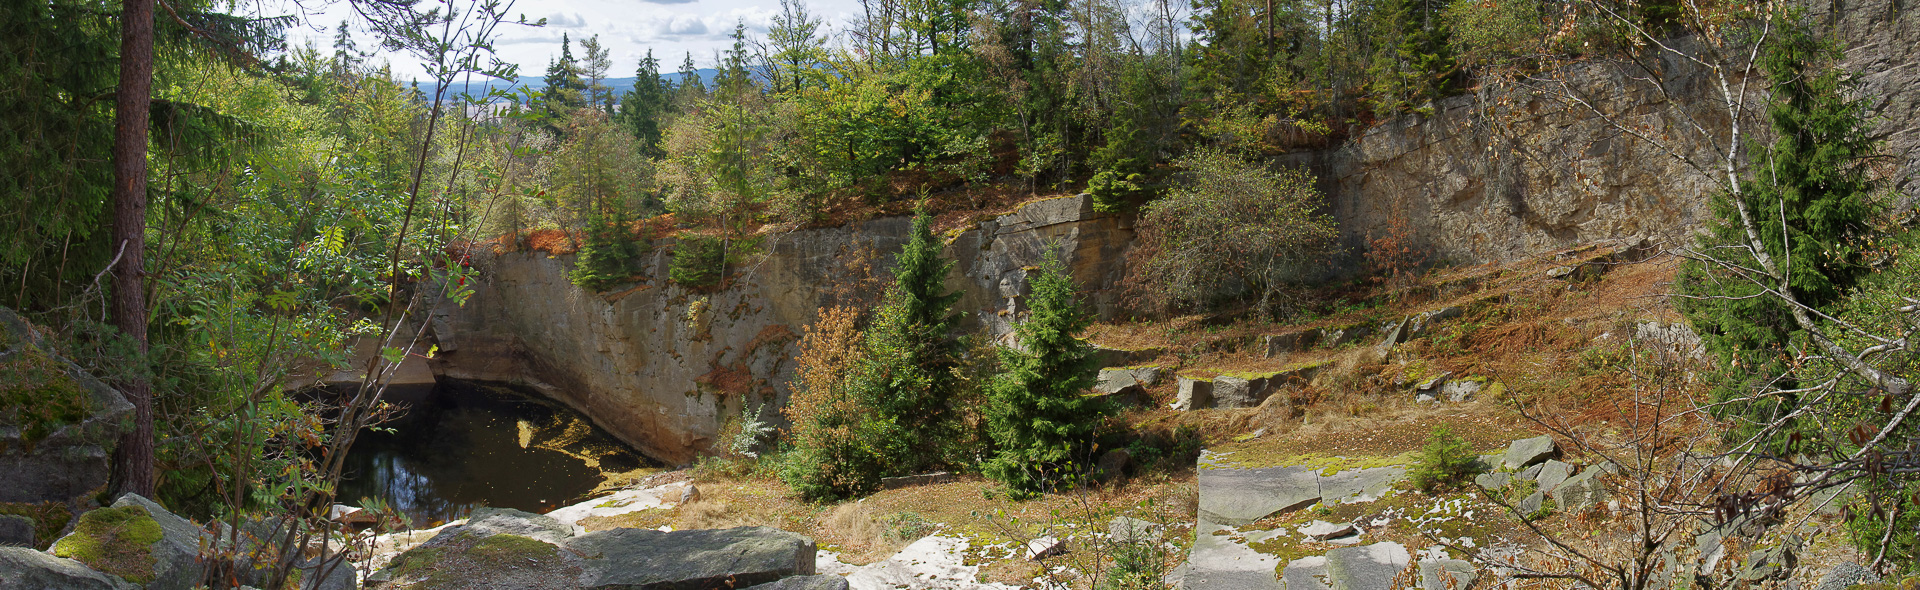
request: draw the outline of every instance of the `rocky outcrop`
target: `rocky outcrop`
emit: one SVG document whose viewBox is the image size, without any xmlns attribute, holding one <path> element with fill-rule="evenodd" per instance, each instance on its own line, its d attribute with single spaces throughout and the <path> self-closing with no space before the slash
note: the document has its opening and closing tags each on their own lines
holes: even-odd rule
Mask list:
<svg viewBox="0 0 1920 590">
<path fill-rule="evenodd" d="M 666 532 L 647 529 L 618 529 L 575 535 L 570 527 L 549 517 L 510 510 L 482 509 L 464 524 L 445 528 L 430 540 L 395 557 L 387 567 L 369 578 L 369 588 L 538 588 L 562 590 L 581 589 L 680 589 L 741 588 L 815 574 L 815 544 L 806 537 L 766 527 Z M 796 588 L 831 587 L 830 580 L 802 580 L 789 585 Z"/>
<path fill-rule="evenodd" d="M 0 547 L 0 590 L 130 590 L 137 587 L 122 580 L 94 570 L 75 560 L 57 557 L 28 548 L 12 547 Z"/>
<path fill-rule="evenodd" d="M 848 227 L 806 230 L 764 237 L 759 254 L 730 270 L 729 287 L 710 294 L 691 292 L 666 280 L 672 256 L 672 239 L 654 245 L 641 270 L 645 280 L 596 294 L 577 288 L 567 279 L 573 257 L 534 253 L 478 254 L 485 275 L 464 307 L 443 300 L 431 313 L 432 335 L 441 353 L 432 365 L 435 374 L 464 379 L 507 381 L 534 387 L 590 417 L 604 429 L 648 455 L 671 464 L 685 464 L 711 445 L 725 420 L 747 407 L 785 403 L 799 334 L 821 308 L 838 302 L 852 274 L 842 260 L 861 248 L 873 248 L 876 271 L 885 272 L 909 234 L 909 218 L 885 218 Z M 1088 196 L 1036 200 L 950 235 L 946 253 L 958 263 L 947 285 L 963 293 L 958 306 L 991 335 L 1006 337 L 1025 297 L 1027 273 L 1055 248 L 1095 305 L 1111 312 L 1132 232 L 1126 218 L 1093 212 Z"/>
<path fill-rule="evenodd" d="M 1518 88 L 1488 82 L 1477 92 L 1431 103 L 1429 113 L 1402 116 L 1381 123 L 1339 148 L 1289 157 L 1319 173 L 1345 244 L 1357 255 L 1371 239 L 1385 236 L 1395 219 L 1405 219 L 1414 233 L 1414 246 L 1429 253 L 1428 261 L 1467 264 L 1508 261 L 1577 244 L 1637 237 L 1671 246 L 1685 245 L 1693 229 L 1711 215 L 1705 205 L 1715 186 L 1711 179 L 1647 143 L 1626 137 L 1582 109 L 1571 109 Z M 1884 138 L 1890 165 L 1879 170 L 1909 202 L 1920 197 L 1920 64 L 1920 14 L 1894 0 L 1806 2 L 1812 22 L 1829 30 L 1846 50 L 1840 65 L 1860 75 L 1859 95 L 1870 101 L 1876 135 Z M 1563 76 L 1576 88 L 1600 101 L 1603 109 L 1679 138 L 1681 150 L 1693 156 L 1710 155 L 1711 147 L 1687 131 L 1696 120 L 1724 140 L 1725 116 L 1700 110 L 1715 84 L 1701 69 L 1670 57 L 1648 64 L 1657 74 L 1593 64 L 1572 66 Z"/>
<path fill-rule="evenodd" d="M 24 318 L 11 311 L 0 307 L 0 474 L 0 502 L 34 503 L 70 501 L 104 488 L 109 475 L 108 455 L 132 406 L 119 394 L 56 353 Z"/>
<path fill-rule="evenodd" d="M 192 521 L 171 513 L 159 504 L 138 495 L 125 494 L 111 506 L 83 513 L 70 533 L 56 541 L 46 553 L 26 548 L 0 547 L 0 590 L 86 589 L 95 588 L 161 590 L 184 590 L 203 587 L 210 564 L 203 556 L 229 536 L 213 534 Z M 359 586 L 352 566 L 321 567 L 318 560 L 311 560 L 293 573 L 301 590 L 351 590 Z M 269 568 L 252 566 L 248 559 L 275 553 L 260 546 L 252 534 L 237 535 L 242 545 L 229 555 L 239 556 L 233 571 L 241 584 L 263 585 Z"/>
</svg>

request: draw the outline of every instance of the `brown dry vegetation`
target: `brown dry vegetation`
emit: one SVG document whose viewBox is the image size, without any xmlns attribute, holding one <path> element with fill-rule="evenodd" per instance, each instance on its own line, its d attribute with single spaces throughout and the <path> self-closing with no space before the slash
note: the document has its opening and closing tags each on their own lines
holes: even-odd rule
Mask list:
<svg viewBox="0 0 1920 590">
<path fill-rule="evenodd" d="M 1553 432 L 1575 464 L 1595 461 L 1564 435 L 1575 431 L 1602 450 L 1625 425 L 1632 382 L 1627 373 L 1628 336 L 1637 321 L 1677 321 L 1665 298 L 1676 269 L 1670 260 L 1612 266 L 1597 278 L 1574 283 L 1544 276 L 1549 269 L 1606 259 L 1609 249 L 1581 248 L 1507 264 L 1445 269 L 1427 274 L 1413 289 L 1387 294 L 1360 281 L 1323 289 L 1316 297 L 1327 302 L 1296 323 L 1236 322 L 1193 316 L 1158 322 L 1102 323 L 1088 332 L 1090 341 L 1114 348 L 1164 350 L 1152 363 L 1189 375 L 1278 370 L 1310 363 L 1325 363 L 1311 383 L 1278 393 L 1260 407 L 1177 412 L 1166 408 L 1177 392 L 1171 376 L 1147 391 L 1153 404 L 1127 410 L 1111 424 L 1128 439 L 1167 441 L 1192 432 L 1228 463 L 1246 465 L 1310 464 L 1332 469 L 1410 463 L 1436 427 L 1447 426 L 1480 453 L 1499 451 L 1511 440 Z M 677 529 L 764 524 L 804 533 L 856 565 L 884 559 L 925 531 L 970 537 L 976 547 L 1026 538 L 1094 507 L 1119 507 L 1121 512 L 1191 527 L 1196 499 L 1192 464 L 1172 460 L 1141 470 L 1130 482 L 1081 494 L 1051 494 L 1030 502 L 1008 502 L 991 482 L 967 475 L 951 483 L 884 491 L 857 502 L 818 506 L 801 501 L 762 462 L 731 460 L 693 471 L 704 498 L 684 506 L 589 520 L 589 529 L 672 526 Z M 1308 328 L 1384 321 L 1446 306 L 1461 306 L 1469 311 L 1382 355 L 1374 346 L 1377 336 L 1337 349 L 1319 348 L 1267 359 L 1258 348 L 1261 336 Z M 1314 518 L 1364 519 L 1411 510 L 1429 497 L 1405 488 L 1379 502 L 1276 515 L 1269 524 L 1290 526 Z M 1445 372 L 1500 383 L 1468 403 L 1417 403 L 1410 392 L 1412 383 Z M 982 555 L 982 577 L 1011 582 L 1031 580 L 1037 570 L 1027 561 Z M 1544 526 L 1565 534 L 1598 534 L 1612 526 L 1605 514 L 1554 515 Z M 1410 543 L 1431 534 L 1401 520 L 1374 535 Z M 1527 541 L 1523 530 L 1481 523 L 1457 532 Z M 1470 493 L 1469 509 L 1499 512 L 1489 500 Z M 1687 381 L 1680 397 L 1696 395 L 1697 384 Z M 1697 419 L 1687 424 L 1692 430 L 1714 427 Z M 1531 417 L 1548 417 L 1555 430 Z"/>
</svg>

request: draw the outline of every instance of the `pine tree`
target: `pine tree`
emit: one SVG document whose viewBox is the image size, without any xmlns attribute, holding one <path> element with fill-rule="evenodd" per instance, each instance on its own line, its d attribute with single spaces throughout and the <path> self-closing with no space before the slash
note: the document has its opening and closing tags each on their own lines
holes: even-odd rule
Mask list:
<svg viewBox="0 0 1920 590">
<path fill-rule="evenodd" d="M 756 90 L 749 67 L 749 54 L 744 21 L 739 21 L 730 37 L 732 44 L 717 60 L 719 67 L 714 80 L 714 94 L 736 101 L 746 94 Z"/>
<path fill-rule="evenodd" d="M 959 366 L 960 342 L 949 335 L 961 316 L 950 311 L 961 294 L 947 291 L 944 282 L 954 262 L 940 258 L 940 243 L 932 236 L 930 216 L 923 211 L 916 216 L 909 241 L 896 261 L 895 281 L 867 334 L 867 383 L 860 388 L 861 394 L 882 419 L 894 422 L 903 448 L 923 450 L 921 455 L 902 459 L 903 468 L 916 469 L 936 464 L 940 459 L 930 442 L 948 440 L 953 411 L 951 406 L 958 384 L 953 370 Z"/>
<path fill-rule="evenodd" d="M 557 61 L 550 62 L 544 79 L 546 86 L 540 97 L 545 111 L 551 116 L 562 117 L 587 104 L 587 84 L 582 78 L 582 67 L 572 55 L 568 36 L 563 33 L 562 53 Z"/>
<path fill-rule="evenodd" d="M 575 284 L 594 291 L 604 290 L 632 276 L 631 263 L 643 253 L 631 232 L 629 221 L 624 208 L 617 206 L 606 207 L 611 211 L 595 212 L 590 220 L 587 238 L 582 244 L 570 277 Z"/>
<path fill-rule="evenodd" d="M 644 156 L 655 159 L 665 157 L 661 145 L 666 117 L 672 113 L 672 86 L 659 72 L 659 63 L 650 50 L 637 67 L 634 87 L 619 100 L 618 119 L 639 141 Z"/>
<path fill-rule="evenodd" d="M 1075 301 L 1073 281 L 1056 255 L 1050 250 L 1038 276 L 1031 280 L 1030 316 L 1015 328 L 1019 348 L 1001 348 L 1000 355 L 1004 370 L 989 387 L 988 426 L 997 451 L 984 467 L 985 474 L 1022 494 L 1043 492 L 1076 468 L 1072 460 L 1087 449 L 1103 417 L 1112 411 L 1104 400 L 1082 395 L 1095 384 L 1098 365 L 1090 345 L 1075 336 L 1092 324 L 1092 317 Z"/>
<path fill-rule="evenodd" d="M 1768 217 L 1754 224 L 1760 242 L 1788 276 L 1765 287 L 1790 291 L 1798 302 L 1816 309 L 1829 309 L 1840 302 L 1869 271 L 1861 255 L 1873 210 L 1865 159 L 1875 152 L 1865 119 L 1865 102 L 1846 97 L 1853 80 L 1841 70 L 1825 66 L 1838 56 L 1836 49 L 1799 27 L 1788 27 L 1763 49 L 1761 64 L 1772 90 L 1767 115 L 1776 139 L 1770 144 L 1752 146 L 1752 170 L 1740 183 L 1738 195 L 1720 194 L 1713 198 L 1714 217 L 1700 244 L 1700 253 L 1750 268 L 1760 267 L 1745 245 L 1749 242 L 1734 199 L 1744 199 L 1747 211 L 1762 212 Z M 1767 381 L 1788 374 L 1787 380 L 1769 383 L 1776 390 L 1795 389 L 1788 371 L 1791 345 L 1801 333 L 1784 301 L 1764 294 L 1763 288 L 1721 266 L 1691 261 L 1682 269 L 1680 306 L 1728 372 L 1714 396 L 1721 401 L 1745 398 Z M 1800 402 L 1791 396 L 1768 396 L 1754 401 L 1717 406 L 1724 417 L 1740 422 L 1729 434 L 1737 439 L 1751 433 L 1754 425 L 1767 423 L 1794 410 Z"/>
<path fill-rule="evenodd" d="M 675 103 L 683 112 L 688 110 L 706 97 L 707 91 L 694 61 L 688 51 L 678 71 L 679 75 L 675 96 Z"/>
</svg>

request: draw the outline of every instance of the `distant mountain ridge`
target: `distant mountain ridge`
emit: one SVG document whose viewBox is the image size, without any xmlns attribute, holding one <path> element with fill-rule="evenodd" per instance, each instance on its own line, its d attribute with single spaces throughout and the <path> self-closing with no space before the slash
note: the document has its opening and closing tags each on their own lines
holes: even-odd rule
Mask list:
<svg viewBox="0 0 1920 590">
<path fill-rule="evenodd" d="M 483 94 L 498 89 L 511 91 L 526 88 L 537 92 L 545 89 L 546 84 L 543 76 L 521 76 L 515 81 L 491 79 L 480 80 L 464 86 L 457 83 L 453 87 L 455 93 Z M 632 90 L 637 79 L 636 77 L 605 78 L 600 82 L 611 89 L 616 98 Z M 695 71 L 704 83 L 710 84 L 718 72 L 710 68 L 704 68 Z M 662 77 L 674 84 L 679 84 L 681 76 L 678 71 L 662 73 Z"/>
</svg>

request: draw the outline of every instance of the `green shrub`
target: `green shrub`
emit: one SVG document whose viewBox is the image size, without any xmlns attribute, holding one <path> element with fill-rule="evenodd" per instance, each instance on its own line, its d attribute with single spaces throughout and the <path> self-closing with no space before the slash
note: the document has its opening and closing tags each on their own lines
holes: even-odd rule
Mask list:
<svg viewBox="0 0 1920 590">
<path fill-rule="evenodd" d="M 1005 371 L 994 380 L 989 390 L 988 423 L 997 452 L 982 469 L 987 476 L 1008 486 L 1018 496 L 1044 491 L 1058 482 L 1062 474 L 1073 474 L 1072 459 L 1087 450 L 1103 417 L 1113 410 L 1104 400 L 1081 395 L 1094 384 L 1098 366 L 1090 345 L 1074 336 L 1091 324 L 1092 316 L 1075 303 L 1074 286 L 1057 256 L 1050 249 L 1038 276 L 1032 280 L 1031 316 L 1014 328 L 1021 348 L 1003 348 L 1000 353 Z"/>
<path fill-rule="evenodd" d="M 725 267 L 725 244 L 720 240 L 703 236 L 683 235 L 675 248 L 669 270 L 669 278 L 675 283 L 694 290 L 717 286 Z"/>
<path fill-rule="evenodd" d="M 1483 470 L 1478 458 L 1465 439 L 1455 434 L 1446 426 L 1439 426 L 1433 430 L 1419 460 L 1410 473 L 1411 480 L 1419 490 L 1429 493 L 1458 487 Z"/>
<path fill-rule="evenodd" d="M 577 285 L 595 291 L 603 291 L 633 276 L 633 264 L 644 254 L 643 241 L 636 240 L 630 231 L 628 221 L 623 211 L 617 208 L 605 216 L 598 216 L 591 222 L 586 241 L 582 245 L 569 278 Z"/>
</svg>

